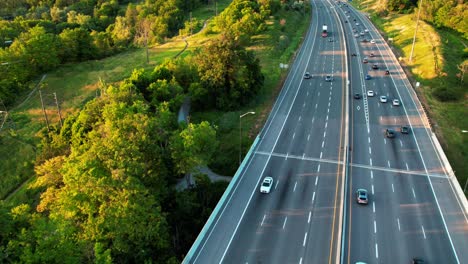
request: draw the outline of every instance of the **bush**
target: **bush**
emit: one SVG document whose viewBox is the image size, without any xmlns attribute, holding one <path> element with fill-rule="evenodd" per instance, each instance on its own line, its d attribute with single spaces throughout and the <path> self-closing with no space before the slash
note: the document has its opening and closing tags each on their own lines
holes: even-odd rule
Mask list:
<svg viewBox="0 0 468 264">
<path fill-rule="evenodd" d="M 453 88 L 450 89 L 446 87 L 440 87 L 435 90 L 434 89 L 433 95 L 440 101 L 445 102 L 452 101 L 456 101 L 459 97 L 457 91 Z"/>
</svg>

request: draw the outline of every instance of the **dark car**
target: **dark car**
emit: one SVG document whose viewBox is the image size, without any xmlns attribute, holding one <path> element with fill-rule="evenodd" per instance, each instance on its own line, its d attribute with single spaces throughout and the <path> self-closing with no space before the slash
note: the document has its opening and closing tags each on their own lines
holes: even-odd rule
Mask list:
<svg viewBox="0 0 468 264">
<path fill-rule="evenodd" d="M 363 63 L 368 63 L 368 58 L 366 57 L 363 58 Z"/>
<path fill-rule="evenodd" d="M 332 79 L 331 75 L 327 75 L 326 74 L 325 81 L 330 82 L 332 81 Z"/>
<path fill-rule="evenodd" d="M 424 264 L 424 260 L 423 260 L 419 258 L 413 258 L 412 263 L 413 264 Z"/>
<path fill-rule="evenodd" d="M 410 130 L 410 127 L 406 125 L 405 126 L 401 126 L 400 131 L 402 134 L 409 134 Z"/>
<path fill-rule="evenodd" d="M 307 71 L 304 75 L 304 79 L 310 79 L 312 77 L 310 73 L 308 72 Z"/>
<path fill-rule="evenodd" d="M 370 53 L 370 57 L 374 57 L 375 56 L 374 53 Z"/>
<path fill-rule="evenodd" d="M 391 129 L 386 129 L 385 134 L 386 137 L 389 138 L 394 138 L 395 136 L 395 131 Z"/>
<path fill-rule="evenodd" d="M 372 67 L 372 69 L 376 70 L 380 67 L 376 64 L 373 64 Z"/>
<path fill-rule="evenodd" d="M 362 96 L 358 93 L 355 93 L 354 95 L 354 99 L 360 99 L 361 97 Z"/>
<path fill-rule="evenodd" d="M 365 38 L 360 41 L 364 43 L 368 42 L 370 41 Z"/>
<path fill-rule="evenodd" d="M 389 75 L 390 74 L 389 70 L 385 70 L 385 75 Z"/>
<path fill-rule="evenodd" d="M 368 74 L 366 74 L 365 79 L 366 80 L 370 80 L 371 78 L 372 77 Z"/>
</svg>

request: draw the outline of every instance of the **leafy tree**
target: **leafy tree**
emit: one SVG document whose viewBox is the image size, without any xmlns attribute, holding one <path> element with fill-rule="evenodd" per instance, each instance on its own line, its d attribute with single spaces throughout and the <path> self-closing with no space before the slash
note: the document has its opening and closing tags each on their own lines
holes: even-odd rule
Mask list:
<svg viewBox="0 0 468 264">
<path fill-rule="evenodd" d="M 73 29 L 65 29 L 59 36 L 61 43 L 61 47 L 60 51 L 62 60 L 65 62 L 79 61 L 86 60 L 96 57 L 96 50 L 93 44 L 93 40 L 89 33 L 82 28 L 77 28 Z"/>
<path fill-rule="evenodd" d="M 196 167 L 204 165 L 207 165 L 213 154 L 218 144 L 216 140 L 216 129 L 207 122 L 204 121 L 199 124 L 189 124 L 186 128 L 179 132 L 177 132 L 172 136 L 170 144 L 172 158 L 174 159 L 175 165 L 178 173 L 183 174 L 193 172 Z"/>
</svg>

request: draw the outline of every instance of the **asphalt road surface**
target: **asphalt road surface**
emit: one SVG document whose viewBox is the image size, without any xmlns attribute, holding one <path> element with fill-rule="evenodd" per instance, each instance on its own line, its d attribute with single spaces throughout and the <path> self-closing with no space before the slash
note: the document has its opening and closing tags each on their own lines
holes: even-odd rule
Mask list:
<svg viewBox="0 0 468 264">
<path fill-rule="evenodd" d="M 417 97 L 393 54 L 384 40 L 367 18 L 351 7 L 333 1 L 313 0 L 312 5 L 312 18 L 309 30 L 290 70 L 288 77 L 256 144 L 238 179 L 231 183 L 231 190 L 221 202 L 219 213 L 215 215 L 204 236 L 195 244 L 184 263 L 354 263 L 359 261 L 370 263 L 410 263 L 412 258 L 419 257 L 430 263 L 468 263 L 468 219 L 465 199 L 459 199 L 443 156 L 439 155 L 438 146 Z M 260 194 L 259 189 L 262 179 L 268 175 L 275 180 L 270 194 Z M 358 188 L 368 189 L 369 205 L 357 205 L 355 193 Z M 321 38 L 322 24 L 328 25 L 329 37 Z M 384 136 L 385 129 L 393 129 L 396 137 L 388 138 Z M 410 134 L 399 133 L 402 125 L 410 127 Z M 305 72 L 309 72 L 313 78 L 303 79 Z M 380 102 L 381 95 L 388 97 L 388 102 Z M 393 98 L 400 101 L 399 107 L 392 104 Z M 333 77 L 331 82 L 324 81 L 327 74 Z M 375 96 L 367 96 L 369 91 L 373 91 Z M 353 99 L 357 92 L 362 98 Z M 369 63 L 362 63 L 365 56 Z"/>
</svg>

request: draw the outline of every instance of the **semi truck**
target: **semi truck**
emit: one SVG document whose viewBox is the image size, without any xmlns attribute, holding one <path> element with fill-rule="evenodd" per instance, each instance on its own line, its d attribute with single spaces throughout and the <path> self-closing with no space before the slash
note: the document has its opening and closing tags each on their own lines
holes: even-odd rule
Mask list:
<svg viewBox="0 0 468 264">
<path fill-rule="evenodd" d="M 327 37 L 328 34 L 327 29 L 327 25 L 325 24 L 323 24 L 322 29 L 322 37 L 325 37 L 323 38 Z"/>
</svg>

